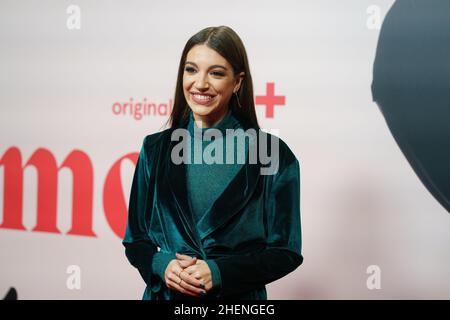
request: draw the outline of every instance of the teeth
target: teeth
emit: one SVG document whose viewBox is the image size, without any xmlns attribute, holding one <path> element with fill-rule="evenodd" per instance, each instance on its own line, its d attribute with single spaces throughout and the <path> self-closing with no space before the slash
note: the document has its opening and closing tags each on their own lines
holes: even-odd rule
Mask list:
<svg viewBox="0 0 450 320">
<path fill-rule="evenodd" d="M 201 100 L 209 100 L 212 98 L 209 96 L 195 94 L 193 95 L 196 99 Z"/>
</svg>

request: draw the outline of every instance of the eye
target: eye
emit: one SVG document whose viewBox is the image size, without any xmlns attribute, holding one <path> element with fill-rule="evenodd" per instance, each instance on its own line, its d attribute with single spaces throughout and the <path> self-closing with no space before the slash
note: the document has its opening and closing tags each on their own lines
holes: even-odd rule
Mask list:
<svg viewBox="0 0 450 320">
<path fill-rule="evenodd" d="M 214 71 L 212 72 L 211 73 L 211 74 L 217 77 L 222 77 L 226 75 L 222 72 L 218 71 Z M 193 67 L 187 66 L 184 70 L 189 73 L 192 73 L 196 71 Z"/>
<path fill-rule="evenodd" d="M 219 76 L 224 76 L 225 74 L 221 72 L 215 71 L 211 73 L 214 75 Z"/>
</svg>

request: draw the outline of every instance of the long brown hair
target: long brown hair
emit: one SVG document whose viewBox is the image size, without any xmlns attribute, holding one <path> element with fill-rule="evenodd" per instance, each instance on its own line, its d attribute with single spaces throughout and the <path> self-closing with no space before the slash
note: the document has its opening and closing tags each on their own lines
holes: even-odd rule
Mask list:
<svg viewBox="0 0 450 320">
<path fill-rule="evenodd" d="M 236 75 L 243 71 L 245 74 L 240 87 L 237 93 L 241 107 L 240 108 L 235 94 L 230 98 L 229 107 L 236 118 L 241 121 L 245 128 L 252 128 L 259 129 L 259 127 L 255 110 L 252 79 L 249 68 L 248 60 L 245 48 L 239 36 L 230 28 L 226 26 L 220 26 L 216 27 L 208 27 L 200 31 L 191 37 L 187 42 L 183 50 L 179 66 L 173 108 L 170 116 L 167 122 L 173 127 L 183 127 L 189 120 L 189 107 L 185 98 L 183 88 L 183 76 L 186 58 L 190 49 L 196 45 L 200 44 L 204 44 L 217 52 L 229 62 L 233 69 L 234 75 Z"/>
</svg>

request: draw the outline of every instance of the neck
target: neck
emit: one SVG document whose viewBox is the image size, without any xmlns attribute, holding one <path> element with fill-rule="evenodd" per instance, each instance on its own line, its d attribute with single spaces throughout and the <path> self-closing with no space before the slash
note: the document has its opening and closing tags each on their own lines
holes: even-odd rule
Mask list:
<svg viewBox="0 0 450 320">
<path fill-rule="evenodd" d="M 208 128 L 213 127 L 219 123 L 226 115 L 229 109 L 227 108 L 222 108 L 222 110 L 220 110 L 213 114 L 206 115 L 204 116 L 193 113 L 194 121 L 197 128 Z"/>
</svg>

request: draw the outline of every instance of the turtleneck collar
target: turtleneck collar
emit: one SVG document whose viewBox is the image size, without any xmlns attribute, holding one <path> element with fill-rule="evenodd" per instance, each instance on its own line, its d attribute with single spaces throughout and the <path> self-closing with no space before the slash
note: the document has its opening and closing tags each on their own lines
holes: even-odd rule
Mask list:
<svg viewBox="0 0 450 320">
<path fill-rule="evenodd" d="M 211 127 L 205 128 L 198 128 L 195 121 L 192 110 L 189 111 L 189 118 L 188 129 L 191 135 L 191 137 L 200 138 L 203 133 L 204 135 L 206 131 L 210 129 L 219 129 L 224 137 L 226 134 L 226 129 L 236 129 L 241 127 L 240 122 L 235 118 L 231 109 L 229 109 L 224 117 L 215 125 Z M 195 137 L 194 135 L 195 132 Z"/>
</svg>

